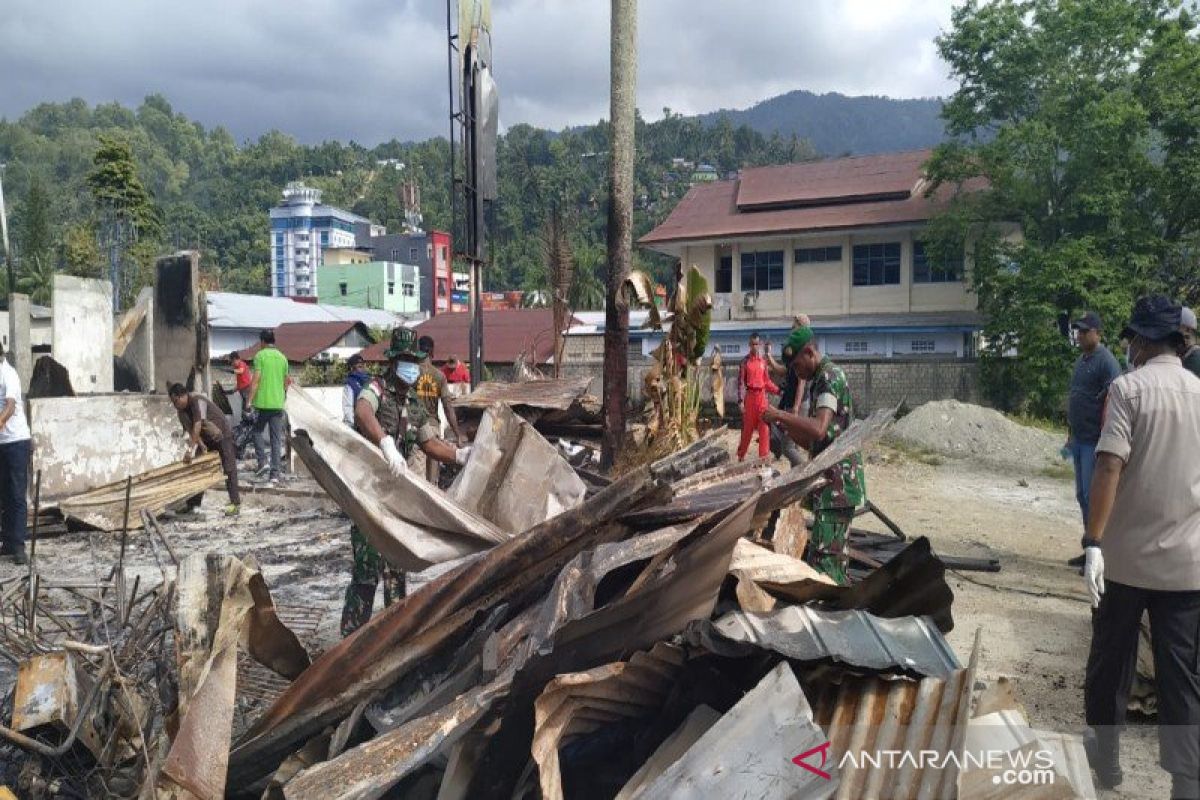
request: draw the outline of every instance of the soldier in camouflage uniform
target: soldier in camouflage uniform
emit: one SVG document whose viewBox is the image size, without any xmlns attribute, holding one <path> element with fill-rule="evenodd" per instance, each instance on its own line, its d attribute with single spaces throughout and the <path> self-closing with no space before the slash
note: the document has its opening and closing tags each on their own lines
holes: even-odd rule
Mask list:
<svg viewBox="0 0 1200 800">
<path fill-rule="evenodd" d="M 470 446 L 456 447 L 439 438 L 435 421 L 431 419 L 424 404 L 417 397 L 412 388 L 420 374 L 420 362 L 428 355 L 420 351 L 415 332 L 407 328 L 397 328 L 392 331 L 389 349 L 384 354 L 390 360 L 383 378 L 373 378 L 361 391 L 355 403 L 355 428 L 362 435 L 379 446 L 393 475 L 398 476 L 408 471 L 406 459 L 418 448 L 429 458 L 446 463 L 464 464 L 470 453 Z M 347 589 L 341 623 L 343 637 L 350 634 L 370 619 L 378 582 L 383 578 L 385 604 L 392 603 L 404 595 L 403 574 L 389 565 L 355 525 L 351 527 L 351 541 L 354 560 L 351 583 Z"/>
<path fill-rule="evenodd" d="M 811 456 L 816 457 L 850 426 L 854 418 L 853 400 L 844 371 L 817 350 L 811 328 L 804 326 L 793 330 L 787 344 L 794 354 L 791 367 L 802 380 L 807 381 L 807 417 L 769 409 L 763 417 L 769 422 L 778 422 L 796 442 L 807 447 Z M 806 498 L 806 504 L 813 512 L 814 522 L 807 554 L 808 562 L 842 585 L 848 584 L 846 539 L 855 508 L 865 502 L 865 479 L 860 453 L 855 453 L 826 471 L 827 484 L 817 493 Z"/>
</svg>

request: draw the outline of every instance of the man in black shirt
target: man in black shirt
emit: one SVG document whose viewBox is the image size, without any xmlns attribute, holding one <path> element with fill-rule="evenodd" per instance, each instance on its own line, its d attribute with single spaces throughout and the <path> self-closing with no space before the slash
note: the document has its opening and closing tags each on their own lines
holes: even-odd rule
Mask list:
<svg viewBox="0 0 1200 800">
<path fill-rule="evenodd" d="M 1089 507 L 1089 493 L 1095 462 L 1095 451 L 1102 427 L 1104 407 L 1109 386 L 1122 372 L 1115 357 L 1101 342 L 1101 320 L 1097 313 L 1089 311 L 1072 324 L 1081 353 L 1075 365 L 1069 389 L 1068 408 L 1068 438 L 1066 446 L 1073 460 L 1077 500 L 1086 527 Z M 1070 566 L 1082 567 L 1085 558 L 1081 555 L 1067 561 Z"/>
<path fill-rule="evenodd" d="M 185 458 L 189 461 L 195 456 L 211 450 L 220 453 L 222 469 L 226 477 L 226 488 L 230 501 L 225 510 L 227 516 L 238 515 L 240 508 L 240 495 L 238 483 L 237 462 L 232 431 L 224 414 L 209 398 L 199 392 L 189 393 L 183 385 L 176 383 L 169 387 L 168 395 L 177 412 L 179 420 L 189 438 L 189 445 Z"/>
</svg>

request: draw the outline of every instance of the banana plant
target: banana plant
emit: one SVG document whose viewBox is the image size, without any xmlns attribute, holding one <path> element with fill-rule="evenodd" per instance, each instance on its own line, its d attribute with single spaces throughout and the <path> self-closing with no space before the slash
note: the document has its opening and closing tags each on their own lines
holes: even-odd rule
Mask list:
<svg viewBox="0 0 1200 800">
<path fill-rule="evenodd" d="M 651 312 L 646 326 L 661 331 L 665 322 L 670 322 L 670 331 L 651 355 L 655 361 L 643 377 L 643 389 L 649 404 L 647 419 L 648 443 L 655 445 L 668 443 L 677 447 L 685 446 L 699 437 L 700 385 L 700 363 L 708 344 L 711 324 L 712 300 L 706 279 L 693 264 L 686 274 L 677 265 L 674 291 L 667 304 L 668 316 L 663 320 L 654 302 L 653 282 L 645 272 L 634 271 L 625 285 L 630 304 L 646 308 Z"/>
</svg>

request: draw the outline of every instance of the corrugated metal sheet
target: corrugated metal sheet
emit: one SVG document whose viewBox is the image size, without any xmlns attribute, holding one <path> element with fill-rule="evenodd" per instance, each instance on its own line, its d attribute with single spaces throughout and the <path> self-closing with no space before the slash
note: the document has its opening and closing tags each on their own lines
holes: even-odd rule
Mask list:
<svg viewBox="0 0 1200 800">
<path fill-rule="evenodd" d="M 516 383 L 490 382 L 481 383 L 473 392 L 454 401 L 455 407 L 484 408 L 498 402 L 507 405 L 519 405 L 534 408 L 565 410 L 586 392 L 591 380 L 587 377 L 569 379 L 525 381 Z"/>
<path fill-rule="evenodd" d="M 784 606 L 768 614 L 751 614 L 734 610 L 714 622 L 701 621 L 690 627 L 686 634 L 690 641 L 723 655 L 737 655 L 749 648 L 767 649 L 796 660 L 813 661 L 827 659 L 872 669 L 900 669 L 922 675 L 946 678 L 962 667 L 952 649 L 931 621 L 922 617 L 880 618 L 861 610 L 823 611 L 811 606 Z"/>
<path fill-rule="evenodd" d="M 891 800 L 914 800 L 918 798 L 953 798 L 957 796 L 957 771 L 898 758 L 895 768 L 881 761 L 880 768 L 862 760 L 862 754 L 875 755 L 889 752 L 914 753 L 930 751 L 962 753 L 980 647 L 978 634 L 968 668 L 952 670 L 944 679 L 928 677 L 921 680 L 848 677 L 840 683 L 810 689 L 816 720 L 828 734 L 831 756 L 839 765 L 840 781 L 836 797 L 840 800 L 887 797 Z M 855 754 L 856 759 L 845 759 L 847 753 Z"/>
<path fill-rule="evenodd" d="M 534 364 L 546 364 L 553 356 L 553 313 L 551 309 L 500 309 L 483 311 L 484 357 L 486 363 L 511 365 L 521 353 L 532 354 Z M 469 352 L 468 342 L 470 319 L 469 313 L 440 313 L 435 316 L 414 326 L 419 334 L 433 336 L 436 347 L 436 358 L 440 361 L 454 354 L 464 360 Z M 383 348 L 374 346 L 361 352 L 365 360 L 380 360 Z M 568 329 L 579 322 L 572 316 L 567 323 Z"/>
<path fill-rule="evenodd" d="M 930 149 L 881 154 L 744 169 L 740 176 L 737 205 L 742 210 L 783 205 L 823 205 L 849 202 L 869 198 L 897 196 L 903 198 L 911 194 L 923 177 L 923 164 L 932 155 Z"/>
</svg>

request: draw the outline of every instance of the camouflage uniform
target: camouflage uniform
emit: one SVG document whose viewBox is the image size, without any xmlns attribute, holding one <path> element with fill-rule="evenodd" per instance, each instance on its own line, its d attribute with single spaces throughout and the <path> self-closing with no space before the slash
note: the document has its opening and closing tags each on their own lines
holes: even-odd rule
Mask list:
<svg viewBox="0 0 1200 800">
<path fill-rule="evenodd" d="M 818 493 L 806 500 L 814 515 L 814 523 L 807 558 L 810 564 L 843 585 L 848 584 L 846 539 L 855 508 L 865 501 L 865 479 L 860 453 L 855 453 L 824 472 L 828 484 Z M 808 414 L 814 418 L 820 409 L 828 407 L 834 414 L 824 438 L 812 444 L 810 454 L 813 458 L 831 445 L 835 439 L 849 427 L 854 418 L 853 402 L 844 371 L 826 357 L 821 362 L 808 387 Z"/>
<path fill-rule="evenodd" d="M 356 526 L 351 526 L 351 539 L 353 562 L 351 583 L 346 591 L 341 623 L 341 633 L 345 637 L 367 622 L 371 617 L 377 586 L 383 580 L 385 605 L 389 605 L 404 596 L 404 580 L 402 571 L 392 568 Z M 436 437 L 437 431 L 425 408 L 411 389 L 399 397 L 394 381 L 375 378 L 365 386 L 359 396 L 371 405 L 384 432 L 397 438 L 398 448 L 407 459 L 416 447 Z"/>
<path fill-rule="evenodd" d="M 424 405 L 431 421 L 440 434 L 441 430 L 439 415 L 440 405 L 443 400 L 448 403 L 451 401 L 447 379 L 441 371 L 427 360 L 421 364 L 421 373 L 412 390 Z M 424 458 L 424 469 L 427 480 L 434 485 L 439 485 L 440 480 L 441 466 L 435 459 Z"/>
</svg>

